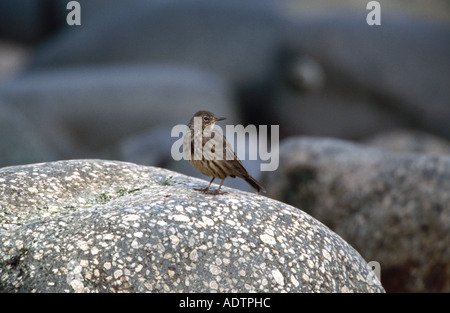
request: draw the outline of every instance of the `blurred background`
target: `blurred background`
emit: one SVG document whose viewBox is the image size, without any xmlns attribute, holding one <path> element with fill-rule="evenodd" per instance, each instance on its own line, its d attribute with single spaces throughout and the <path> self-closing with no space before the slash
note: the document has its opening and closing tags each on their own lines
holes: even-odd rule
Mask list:
<svg viewBox="0 0 450 313">
<path fill-rule="evenodd" d="M 297 136 L 333 137 L 397 153 L 410 152 L 442 156 L 450 154 L 450 2 L 446 0 L 381 0 L 381 26 L 369 26 L 366 22 L 368 0 L 319 0 L 226 0 L 81 0 L 81 26 L 67 26 L 67 0 L 0 0 L 0 167 L 65 159 L 88 158 L 114 159 L 167 168 L 205 179 L 185 161 L 173 162 L 169 150 L 176 139 L 170 137 L 171 128 L 177 124 L 187 124 L 194 112 L 204 109 L 228 118 L 224 124 L 280 125 L 280 140 Z M 448 291 L 449 256 L 447 247 L 439 251 L 438 263 L 442 271 L 420 270 L 422 265 L 410 258 L 386 268 L 380 259 L 383 284 L 387 291 Z M 243 161 L 251 175 L 270 183 L 270 178 L 259 177 L 259 161 Z M 250 190 L 243 180 L 226 179 L 225 185 Z M 444 243 L 449 242 L 447 222 L 444 218 Z M 290 198 L 268 194 L 288 203 Z M 363 246 L 355 247 L 367 259 Z M 443 211 L 448 212 L 450 207 L 443 203 Z M 340 234 L 352 245 L 351 239 Z M 422 275 L 411 280 L 410 275 Z M 300 209 L 304 204 L 295 202 Z"/>
</svg>

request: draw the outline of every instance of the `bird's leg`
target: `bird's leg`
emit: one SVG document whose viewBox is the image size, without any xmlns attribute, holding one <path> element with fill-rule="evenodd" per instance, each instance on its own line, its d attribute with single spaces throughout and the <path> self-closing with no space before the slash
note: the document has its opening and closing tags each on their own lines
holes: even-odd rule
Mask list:
<svg viewBox="0 0 450 313">
<path fill-rule="evenodd" d="M 225 177 L 221 182 L 219 188 L 217 190 L 206 190 L 205 193 L 215 195 L 224 194 L 227 192 L 220 192 L 220 188 L 221 188 L 225 180 Z M 207 188 L 209 189 L 209 187 Z"/>
<path fill-rule="evenodd" d="M 194 188 L 195 191 L 199 191 L 208 192 L 211 185 L 215 178 L 216 177 L 213 177 L 208 186 L 209 187 L 203 188 Z"/>
</svg>

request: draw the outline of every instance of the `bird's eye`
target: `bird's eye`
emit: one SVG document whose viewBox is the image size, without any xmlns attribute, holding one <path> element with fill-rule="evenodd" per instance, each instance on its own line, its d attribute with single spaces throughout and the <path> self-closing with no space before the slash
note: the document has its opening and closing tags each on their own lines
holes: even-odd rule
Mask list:
<svg viewBox="0 0 450 313">
<path fill-rule="evenodd" d="M 204 116 L 203 119 L 204 121 L 208 121 L 210 119 L 206 116 Z"/>
</svg>

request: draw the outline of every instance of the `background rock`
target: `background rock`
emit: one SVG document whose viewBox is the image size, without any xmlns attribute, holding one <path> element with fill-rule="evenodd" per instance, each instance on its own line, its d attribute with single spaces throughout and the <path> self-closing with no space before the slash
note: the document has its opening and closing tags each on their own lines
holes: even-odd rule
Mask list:
<svg viewBox="0 0 450 313">
<path fill-rule="evenodd" d="M 69 12 L 66 8 L 68 0 L 0 0 L 0 38 L 31 44 L 44 40 L 67 26 L 66 17 Z M 352 12 L 363 16 L 367 14 L 365 2 L 350 0 L 345 0 L 337 2 L 331 2 L 327 0 L 280 0 L 275 2 L 288 14 L 294 17 L 321 15 L 325 12 L 331 12 L 335 14 Z M 405 15 L 419 19 L 438 21 L 450 21 L 449 5 L 446 0 L 435 0 L 425 3 L 421 1 L 387 0 L 379 0 L 383 12 L 391 12 L 401 15 Z M 82 9 L 82 22 L 97 17 L 98 12 L 103 12 L 123 4 L 123 0 L 78 0 Z M 253 1 L 247 0 L 246 3 L 250 2 L 254 4 L 270 4 L 270 1 Z M 128 0 L 127 5 L 132 6 L 135 2 L 144 1 L 148 2 L 152 0 Z"/>
<path fill-rule="evenodd" d="M 235 109 L 232 105 L 230 91 L 226 82 L 213 74 L 191 68 L 183 68 L 160 64 L 152 66 L 125 66 L 101 67 L 39 72 L 11 81 L 0 86 L 0 94 L 10 103 L 27 116 L 33 124 L 59 151 L 61 158 L 80 158 L 112 148 L 125 138 L 151 128 L 163 126 L 170 127 L 166 136 L 170 139 L 170 128 L 178 124 L 187 124 L 194 113 L 207 107 L 216 114 L 226 116 L 230 124 L 234 123 L 236 116 Z"/>
<path fill-rule="evenodd" d="M 19 111 L 36 121 L 38 131 L 50 141 L 63 159 L 87 157 L 119 159 L 124 155 L 137 159 L 162 160 L 164 166 L 170 161 L 162 157 L 159 146 L 145 144 L 145 134 L 161 134 L 161 130 L 188 120 L 197 109 L 206 109 L 228 117 L 227 124 L 235 116 L 238 123 L 246 124 L 280 125 L 281 137 L 304 134 L 339 137 L 363 141 L 379 132 L 402 127 L 434 134 L 445 139 L 450 138 L 448 97 L 449 47 L 446 43 L 450 33 L 448 21 L 422 19 L 393 10 L 391 2 L 383 2 L 383 24 L 379 27 L 370 27 L 365 23 L 366 3 L 347 1 L 348 14 L 332 14 L 332 3 L 327 11 L 323 2 L 300 1 L 296 3 L 267 1 L 172 1 L 168 2 L 140 0 L 124 2 L 100 0 L 80 2 L 83 9 L 82 27 L 61 27 L 59 32 L 33 47 L 30 62 L 19 79 L 12 80 L 0 86 L 0 96 L 4 96 Z M 50 20 L 66 15 L 65 2 L 61 0 L 35 1 L 33 16 L 41 16 L 46 4 Z M 127 141 L 146 145 L 126 151 L 121 150 Z M 23 0 L 9 6 L 18 12 Z M 168 137 L 152 140 L 153 144 L 167 142 Z M 443 4 L 439 3 L 428 6 L 441 8 Z M 408 11 L 417 4 L 408 4 Z M 193 101 L 185 106 L 184 100 Z"/>
<path fill-rule="evenodd" d="M 324 82 L 320 89 L 311 91 L 295 92 L 283 85 L 276 89 L 277 116 L 280 124 L 284 125 L 283 135 L 306 135 L 329 136 L 361 140 L 378 132 L 396 128 L 410 128 L 429 132 L 445 138 L 450 138 L 450 128 L 447 118 L 450 114 L 448 82 L 450 45 L 446 43 L 450 33 L 450 23 L 436 23 L 404 17 L 383 12 L 382 26 L 369 27 L 365 22 L 365 7 L 356 14 L 325 14 L 313 17 L 303 16 L 297 19 L 297 26 L 290 38 L 281 61 L 284 62 L 285 72 L 293 74 L 283 76 L 295 81 L 297 75 L 295 69 L 301 55 L 309 55 L 319 64 L 323 72 Z"/>
<path fill-rule="evenodd" d="M 49 160 L 56 160 L 56 155 L 53 150 L 44 139 L 31 124 L 29 120 L 19 112 L 12 107 L 4 103 L 0 99 L 0 167 L 11 165 L 34 163 Z"/>
<path fill-rule="evenodd" d="M 268 195 L 301 208 L 328 226 L 350 243 L 368 260 L 377 260 L 381 266 L 381 280 L 387 291 L 431 292 L 444 292 L 448 290 L 449 277 L 448 264 L 450 251 L 448 245 L 450 216 L 450 156 L 431 156 L 420 154 L 395 154 L 338 140 L 299 137 L 284 141 L 280 148 L 280 168 L 272 175 L 267 175 L 263 181 L 269 188 Z"/>
<path fill-rule="evenodd" d="M 26 24 L 33 31 L 50 20 L 60 31 L 34 49 L 31 63 L 27 70 L 113 64 L 135 64 L 168 62 L 213 72 L 229 82 L 245 123 L 264 124 L 283 124 L 282 136 L 306 134 L 362 140 L 384 130 L 405 127 L 433 133 L 446 139 L 450 138 L 450 129 L 445 117 L 449 115 L 448 97 L 449 47 L 446 43 L 450 33 L 448 4 L 441 0 L 423 5 L 417 1 L 406 5 L 403 1 L 380 1 L 383 8 L 383 24 L 378 27 L 370 27 L 364 22 L 367 14 L 366 3 L 351 0 L 339 2 L 338 6 L 327 1 L 181 1 L 168 2 L 141 0 L 123 2 L 100 0 L 96 1 L 80 0 L 83 11 L 82 27 L 62 27 L 67 12 L 64 0 L 35 0 L 32 5 L 23 8 L 27 0 L 14 1 L 0 0 L 5 18 L 1 19 L 12 30 Z M 305 55 L 317 65 L 323 77 L 313 90 L 298 87 L 312 82 L 303 82 L 305 69 L 303 62 Z M 10 16 L 29 20 L 25 24 L 10 20 Z"/>
<path fill-rule="evenodd" d="M 40 292 L 213 292 L 246 292 L 250 291 L 273 292 L 287 291 L 296 292 L 382 292 L 383 289 L 365 262 L 356 251 L 322 224 L 300 210 L 268 198 L 225 188 L 228 194 L 221 196 L 206 195 L 192 190 L 192 187 L 208 183 L 166 170 L 127 163 L 95 160 L 75 160 L 5 168 L 0 170 L 0 206 L 2 229 L 0 233 L 0 287 L 1 291 Z"/>
<path fill-rule="evenodd" d="M 70 0 L 18 0 L 12 1 L 4 0 L 0 0 L 0 38 L 20 43 L 29 45 L 38 43 L 56 34 L 62 29 L 68 27 L 66 20 L 68 14 L 67 5 Z M 110 7 L 114 7 L 123 2 L 120 0 L 77 0 L 81 8 L 82 21 L 89 20 L 95 13 L 106 10 Z M 134 0 L 129 0 L 127 3 L 131 4 Z"/>
<path fill-rule="evenodd" d="M 443 154 L 450 154 L 450 142 L 441 138 L 425 133 L 403 129 L 395 130 L 381 133 L 373 137 L 366 140 L 366 144 L 381 149 L 393 152 L 409 152 L 430 154 L 434 155 Z"/>
<path fill-rule="evenodd" d="M 12 1 L 2 0 L 0 3 L 0 19 L 1 23 L 0 32 L 0 37 L 3 39 L 13 40 L 17 42 L 26 43 L 35 43 L 43 38 L 53 31 L 55 31 L 55 16 L 51 15 L 54 12 L 46 12 L 44 1 L 38 0 L 22 0 Z M 47 20 L 43 17 L 47 14 Z"/>
<path fill-rule="evenodd" d="M 184 1 L 159 2 L 137 1 L 129 5 L 112 5 L 86 21 L 81 28 L 68 27 L 36 50 L 28 70 L 121 63 L 155 63 L 168 62 L 212 71 L 229 82 L 246 123 L 283 125 L 281 136 L 305 134 L 336 137 L 360 140 L 384 130 L 405 127 L 426 131 L 450 139 L 450 130 L 446 117 L 450 115 L 450 109 L 446 102 L 450 96 L 447 86 L 450 66 L 447 60 L 450 50 L 445 40 L 450 36 L 450 23 L 435 22 L 402 15 L 397 11 L 383 10 L 383 24 L 377 28 L 366 25 L 366 3 L 357 5 L 349 14 L 333 14 L 326 11 L 319 15 L 310 16 L 306 13 L 290 18 L 282 14 L 282 9 L 269 1 L 264 1 L 265 6 L 254 2 Z M 305 75 L 308 66 L 304 64 L 305 57 L 312 60 L 322 77 L 316 81 L 311 75 Z"/>
<path fill-rule="evenodd" d="M 421 20 L 436 21 L 450 21 L 450 6 L 447 0 L 434 0 L 427 3 L 419 1 L 389 0 L 377 0 L 380 4 L 383 13 L 389 13 Z M 347 13 L 351 12 L 365 17 L 369 12 L 366 8 L 367 2 L 351 0 L 334 1 L 324 0 L 282 0 L 286 5 L 289 14 L 296 17 L 321 15 L 327 12 L 337 14 Z"/>
<path fill-rule="evenodd" d="M 9 79 L 20 71 L 25 66 L 29 53 L 29 49 L 23 47 L 19 45 L 6 42 L 0 41 L 0 83 L 4 81 Z"/>
<path fill-rule="evenodd" d="M 267 117 L 266 112 L 272 108 L 269 104 L 272 100 L 276 58 L 284 30 L 288 24 L 286 19 L 281 18 L 274 1 L 182 1 L 176 0 L 171 2 L 151 1 L 136 1 L 119 5 L 105 5 L 105 10 L 98 10 L 96 15 L 84 21 L 80 28 L 67 27 L 58 34 L 35 49 L 27 72 L 52 68 L 121 64 L 171 63 L 176 65 L 193 67 L 212 72 L 224 79 L 231 85 L 241 112 L 254 112 L 246 115 L 251 123 L 256 123 Z M 260 111 L 261 106 L 266 109 Z"/>
<path fill-rule="evenodd" d="M 105 64 L 129 63 L 136 64 L 152 62 L 161 63 L 177 63 L 183 66 L 197 67 L 220 74 L 233 82 L 243 82 L 262 78 L 266 76 L 279 41 L 280 29 L 284 24 L 282 19 L 278 18 L 276 12 L 263 5 L 257 5 L 252 1 L 182 1 L 177 0 L 169 2 L 149 1 L 136 1 L 119 5 L 106 6 L 103 10 L 98 10 L 95 18 L 90 18 L 79 28 L 67 27 L 57 36 L 40 47 L 34 55 L 30 70 Z M 254 58 L 247 58 L 251 54 Z"/>
</svg>

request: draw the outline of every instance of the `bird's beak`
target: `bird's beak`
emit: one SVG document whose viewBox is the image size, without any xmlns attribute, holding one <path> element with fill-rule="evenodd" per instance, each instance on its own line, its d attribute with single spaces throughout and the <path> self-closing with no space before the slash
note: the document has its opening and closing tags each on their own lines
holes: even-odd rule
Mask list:
<svg viewBox="0 0 450 313">
<path fill-rule="evenodd" d="M 221 118 L 215 118 L 215 122 L 224 120 L 227 118 L 223 117 L 219 117 Z"/>
</svg>

